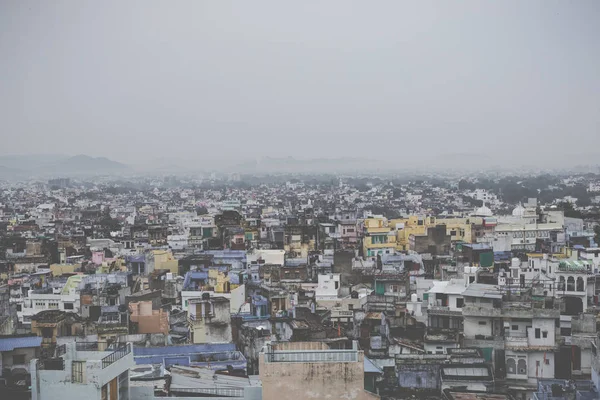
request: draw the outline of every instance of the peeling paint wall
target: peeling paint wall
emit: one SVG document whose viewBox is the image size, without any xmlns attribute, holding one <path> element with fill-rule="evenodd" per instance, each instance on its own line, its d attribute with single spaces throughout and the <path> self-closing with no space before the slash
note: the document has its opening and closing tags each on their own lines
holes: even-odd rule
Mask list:
<svg viewBox="0 0 600 400">
<path fill-rule="evenodd" d="M 331 399 L 360 400 L 380 398 L 377 396 L 364 390 L 364 377 L 363 354 L 359 353 L 358 362 L 350 362 L 290 363 L 283 362 L 273 363 L 264 363 L 264 355 L 259 356 L 260 370 L 260 376 L 263 387 L 263 400 Z"/>
</svg>

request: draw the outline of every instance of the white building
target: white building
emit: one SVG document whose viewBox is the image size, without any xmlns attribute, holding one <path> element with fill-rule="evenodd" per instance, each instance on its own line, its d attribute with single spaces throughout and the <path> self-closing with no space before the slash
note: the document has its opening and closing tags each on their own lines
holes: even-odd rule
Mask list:
<svg viewBox="0 0 600 400">
<path fill-rule="evenodd" d="M 80 295 L 75 289 L 58 291 L 58 293 L 36 293 L 32 290 L 28 290 L 28 296 L 24 298 L 22 303 L 17 303 L 17 316 L 20 323 L 29 326 L 31 323 L 31 317 L 42 311 L 49 310 L 58 310 L 68 312 L 79 313 L 80 309 Z"/>
<path fill-rule="evenodd" d="M 329 274 L 325 275 L 321 274 L 318 277 L 318 283 L 317 287 L 315 291 L 315 297 L 317 301 L 322 300 L 327 300 L 336 299 L 339 297 L 339 293 L 341 286 L 341 274 Z"/>
<path fill-rule="evenodd" d="M 63 354 L 58 358 L 43 360 L 32 359 L 30 366 L 32 400 L 69 400 L 73 399 L 100 400 L 129 400 L 130 384 L 129 369 L 135 367 L 131 343 L 119 344 L 111 348 L 106 348 L 105 344 L 96 342 L 90 343 L 72 342 L 58 348 Z"/>
</svg>

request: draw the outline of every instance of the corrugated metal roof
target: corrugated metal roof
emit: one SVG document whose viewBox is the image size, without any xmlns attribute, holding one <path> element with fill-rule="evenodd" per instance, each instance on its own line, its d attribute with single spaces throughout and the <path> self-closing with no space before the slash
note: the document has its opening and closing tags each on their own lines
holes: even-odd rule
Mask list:
<svg viewBox="0 0 600 400">
<path fill-rule="evenodd" d="M 42 338 L 38 336 L 31 336 L 27 337 L 18 337 L 4 338 L 0 338 L 0 352 L 11 351 L 17 348 L 21 348 L 38 347 L 41 345 Z"/>
</svg>

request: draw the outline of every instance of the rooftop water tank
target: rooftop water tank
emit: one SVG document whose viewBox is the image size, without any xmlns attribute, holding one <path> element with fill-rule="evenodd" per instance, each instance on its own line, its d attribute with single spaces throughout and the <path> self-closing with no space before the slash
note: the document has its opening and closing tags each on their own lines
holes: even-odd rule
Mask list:
<svg viewBox="0 0 600 400">
<path fill-rule="evenodd" d="M 417 303 L 417 295 L 418 294 L 415 293 L 411 294 L 411 302 L 415 303 L 416 301 Z"/>
<path fill-rule="evenodd" d="M 465 266 L 464 269 L 464 274 L 470 274 L 470 268 L 469 266 Z"/>
<path fill-rule="evenodd" d="M 515 257 L 516 258 L 512 258 L 511 262 L 511 266 L 514 267 L 519 267 L 520 265 L 520 259 Z"/>
</svg>

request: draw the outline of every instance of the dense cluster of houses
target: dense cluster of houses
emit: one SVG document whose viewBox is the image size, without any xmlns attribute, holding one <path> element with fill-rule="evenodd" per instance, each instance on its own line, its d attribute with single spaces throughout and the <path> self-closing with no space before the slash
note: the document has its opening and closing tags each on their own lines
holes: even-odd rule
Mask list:
<svg viewBox="0 0 600 400">
<path fill-rule="evenodd" d="M 165 396 L 259 399 L 302 398 L 404 398 L 411 395 L 450 399 L 559 398 L 596 398 L 600 384 L 597 325 L 600 254 L 591 224 L 529 199 L 504 216 L 494 211 L 503 204 L 495 197 L 478 191 L 473 196 L 485 197 L 483 206 L 470 208 L 445 190 L 407 190 L 395 206 L 404 207 L 397 219 L 374 213 L 368 203 L 390 198 L 384 186 L 362 193 L 341 182 L 323 188 L 298 181 L 249 189 L 198 190 L 163 187 L 136 193 L 122 193 L 97 185 L 58 180 L 46 185 L 5 188 L 0 199 L 0 394 L 42 400 L 84 395 L 103 400 L 148 399 Z M 431 199 L 453 205 L 450 210 L 434 214 L 427 211 Z"/>
</svg>

